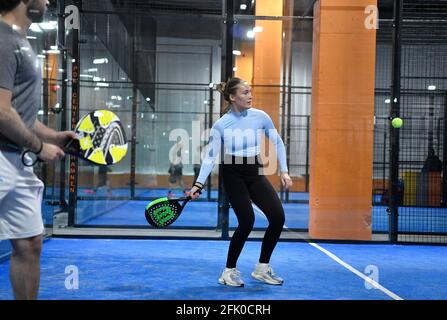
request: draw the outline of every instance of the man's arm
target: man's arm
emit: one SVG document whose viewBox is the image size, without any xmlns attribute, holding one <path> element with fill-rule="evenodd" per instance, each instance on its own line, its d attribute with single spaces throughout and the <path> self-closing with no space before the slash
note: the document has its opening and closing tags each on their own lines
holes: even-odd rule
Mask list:
<svg viewBox="0 0 447 320">
<path fill-rule="evenodd" d="M 16 111 L 11 104 L 12 93 L 8 90 L 0 88 L 0 133 L 14 143 L 25 148 L 37 153 L 39 158 L 46 162 L 51 162 L 62 159 L 65 154 L 58 146 L 43 142 L 33 131 L 28 129 Z"/>
<path fill-rule="evenodd" d="M 33 132 L 42 140 L 46 142 L 53 143 L 54 138 L 57 134 L 57 132 L 41 123 L 37 118 L 33 126 Z"/>
<path fill-rule="evenodd" d="M 33 126 L 33 131 L 43 142 L 50 143 L 62 147 L 67 144 L 69 139 L 76 139 L 76 134 L 72 131 L 56 131 L 46 126 L 36 119 L 36 120 Z"/>
<path fill-rule="evenodd" d="M 16 111 L 11 104 L 12 92 L 8 90 L 0 88 L 0 133 L 14 143 L 25 148 L 29 149 L 34 152 L 38 152 L 41 148 L 43 143 L 35 133 L 28 129 Z"/>
</svg>

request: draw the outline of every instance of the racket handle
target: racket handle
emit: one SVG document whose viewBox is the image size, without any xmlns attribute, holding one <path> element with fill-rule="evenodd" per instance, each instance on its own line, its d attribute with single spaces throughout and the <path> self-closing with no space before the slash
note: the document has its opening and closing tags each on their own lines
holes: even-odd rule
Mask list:
<svg viewBox="0 0 447 320">
<path fill-rule="evenodd" d="M 72 155 L 77 155 L 79 152 L 80 147 L 80 143 L 78 139 L 71 139 L 65 144 L 66 145 L 62 148 L 65 153 Z"/>
<path fill-rule="evenodd" d="M 182 210 L 191 199 L 192 201 L 192 197 L 190 196 L 186 196 L 188 197 L 183 197 L 178 199 L 183 201 L 182 206 Z"/>
</svg>

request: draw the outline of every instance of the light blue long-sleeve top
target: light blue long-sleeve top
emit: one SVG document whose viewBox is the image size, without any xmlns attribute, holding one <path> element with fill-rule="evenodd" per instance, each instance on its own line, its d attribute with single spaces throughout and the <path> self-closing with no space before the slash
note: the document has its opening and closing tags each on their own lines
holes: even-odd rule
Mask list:
<svg viewBox="0 0 447 320">
<path fill-rule="evenodd" d="M 280 172 L 288 172 L 286 160 L 286 153 L 284 144 L 268 114 L 261 110 L 252 107 L 241 112 L 231 111 L 222 116 L 213 126 L 210 132 L 210 137 L 208 146 L 201 167 L 197 182 L 204 184 L 206 180 L 213 168 L 217 157 L 221 150 L 221 144 L 223 144 L 225 154 L 241 157 L 253 157 L 259 155 L 261 150 L 261 133 L 264 133 L 272 142 L 275 146 L 280 166 Z"/>
</svg>

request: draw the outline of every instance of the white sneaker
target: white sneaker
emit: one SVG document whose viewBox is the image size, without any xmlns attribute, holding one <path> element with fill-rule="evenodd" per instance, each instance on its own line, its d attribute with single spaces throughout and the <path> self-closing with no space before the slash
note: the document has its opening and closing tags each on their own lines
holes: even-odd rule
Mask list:
<svg viewBox="0 0 447 320">
<path fill-rule="evenodd" d="M 255 269 L 251 274 L 252 277 L 258 280 L 266 283 L 272 285 L 282 285 L 284 281 L 283 279 L 276 275 L 275 274 L 269 264 L 262 263 L 258 263 Z"/>
<path fill-rule="evenodd" d="M 243 287 L 244 283 L 240 277 L 241 273 L 235 268 L 225 268 L 221 276 L 218 280 L 219 283 L 225 285 L 239 287 Z"/>
</svg>

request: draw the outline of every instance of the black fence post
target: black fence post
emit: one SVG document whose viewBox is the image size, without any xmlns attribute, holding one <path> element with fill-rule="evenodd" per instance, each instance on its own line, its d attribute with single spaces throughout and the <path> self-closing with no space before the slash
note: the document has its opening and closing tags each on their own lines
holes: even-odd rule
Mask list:
<svg viewBox="0 0 447 320">
<path fill-rule="evenodd" d="M 447 91 L 444 95 L 444 103 L 443 124 L 443 148 L 442 169 L 442 207 L 447 207 Z"/>
<path fill-rule="evenodd" d="M 390 135 L 390 159 L 389 182 L 388 190 L 389 194 L 389 206 L 388 210 L 389 218 L 389 242 L 394 243 L 398 242 L 398 208 L 399 204 L 398 195 L 399 165 L 399 129 L 393 127 L 389 121 Z M 394 7 L 392 45 L 392 77 L 391 100 L 390 120 L 393 118 L 400 116 L 401 66 L 401 36 L 402 14 L 403 9 L 402 4 L 402 0 L 394 0 Z"/>
<path fill-rule="evenodd" d="M 72 28 L 72 33 L 72 80 L 71 103 L 71 130 L 75 130 L 79 117 L 79 104 L 80 86 L 79 82 L 80 78 L 80 29 Z M 70 156 L 69 175 L 69 195 L 68 226 L 73 227 L 75 224 L 76 216 L 77 198 L 78 176 L 78 158 L 75 156 Z M 82 0 L 74 0 L 73 2 L 80 12 L 82 11 Z M 79 28 L 81 24 L 79 20 Z"/>
<path fill-rule="evenodd" d="M 224 49 L 223 62 L 224 69 L 222 73 L 223 77 L 222 80 L 226 81 L 233 76 L 233 26 L 235 22 L 234 19 L 234 0 L 226 0 L 224 13 L 225 13 L 224 45 L 225 45 Z M 218 210 L 218 223 L 222 231 L 222 239 L 229 239 L 229 212 L 230 204 L 225 190 L 222 172 L 222 165 L 223 161 L 220 162 L 219 169 Z M 222 145 L 220 156 L 222 161 L 224 157 L 223 153 L 224 151 Z"/>
</svg>

